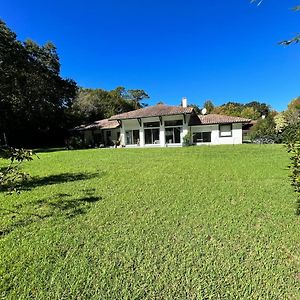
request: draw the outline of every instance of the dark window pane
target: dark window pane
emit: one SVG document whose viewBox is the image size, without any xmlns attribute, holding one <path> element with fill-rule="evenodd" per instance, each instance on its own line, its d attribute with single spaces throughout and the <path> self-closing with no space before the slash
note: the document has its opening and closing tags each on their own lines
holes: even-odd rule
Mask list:
<svg viewBox="0 0 300 300">
<path fill-rule="evenodd" d="M 203 142 L 211 142 L 211 132 L 203 132 Z"/>
<path fill-rule="evenodd" d="M 174 133 L 175 143 L 180 143 L 180 135 L 181 129 L 179 128 L 174 128 Z"/>
<path fill-rule="evenodd" d="M 159 136 L 159 129 L 145 129 L 145 144 L 159 144 L 160 141 Z"/>
<path fill-rule="evenodd" d="M 160 127 L 160 123 L 158 122 L 146 122 L 148 123 L 144 123 L 144 127 Z"/>
<path fill-rule="evenodd" d="M 193 142 L 196 143 L 202 142 L 202 133 L 198 132 L 199 133 L 194 133 L 193 136 Z"/>
<path fill-rule="evenodd" d="M 225 125 L 220 125 L 219 127 L 220 133 L 220 137 L 231 137 L 232 135 L 232 125 L 230 124 L 223 124 Z"/>
<path fill-rule="evenodd" d="M 174 120 L 170 121 L 165 121 L 165 126 L 174 126 L 183 125 L 183 120 Z"/>
<path fill-rule="evenodd" d="M 145 132 L 145 144 L 152 144 L 152 138 L 151 129 L 145 129 L 144 134 Z"/>
<path fill-rule="evenodd" d="M 139 138 L 140 140 L 139 134 L 139 130 L 133 130 L 133 143 L 135 144 L 139 144 Z"/>
<path fill-rule="evenodd" d="M 160 139 L 159 138 L 159 129 L 152 129 L 153 139 L 153 143 L 155 144 L 159 144 L 160 140 L 159 142 Z"/>
<path fill-rule="evenodd" d="M 211 142 L 211 132 L 198 132 L 193 134 L 193 141 L 194 143 Z"/>
<path fill-rule="evenodd" d="M 126 131 L 126 143 L 127 145 L 131 145 L 132 143 L 132 131 Z"/>
<path fill-rule="evenodd" d="M 165 128 L 165 133 L 166 143 L 171 143 L 175 142 L 173 140 L 173 128 L 167 128 L 166 130 Z"/>
</svg>

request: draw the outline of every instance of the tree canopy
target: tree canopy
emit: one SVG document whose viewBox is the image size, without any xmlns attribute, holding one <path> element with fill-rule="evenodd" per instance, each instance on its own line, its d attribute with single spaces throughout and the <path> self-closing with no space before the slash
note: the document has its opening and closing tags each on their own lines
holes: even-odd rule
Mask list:
<svg viewBox="0 0 300 300">
<path fill-rule="evenodd" d="M 33 144 L 35 141 L 45 139 L 54 139 L 51 133 L 64 127 L 64 112 L 70 105 L 76 94 L 77 86 L 73 80 L 69 79 L 63 79 L 60 75 L 60 64 L 58 55 L 55 46 L 49 42 L 41 46 L 30 40 L 23 42 L 17 40 L 17 36 L 8 28 L 4 22 L 0 20 L 0 111 L 1 115 L 0 122 L 0 131 L 1 137 L 5 133 L 10 144 L 27 145 Z"/>
<path fill-rule="evenodd" d="M 12 146 L 23 147 L 50 146 L 62 144 L 67 134 L 67 130 L 82 122 L 88 122 L 110 117 L 112 115 L 147 106 L 142 101 L 149 98 L 148 94 L 142 89 L 134 89 L 126 90 L 123 86 L 112 90 L 78 88 L 74 80 L 62 78 L 60 74 L 60 62 L 56 47 L 53 43 L 49 42 L 41 46 L 31 40 L 19 41 L 16 34 L 8 28 L 4 22 L 0 19 L 0 141 L 0 145 L 8 143 Z"/>
<path fill-rule="evenodd" d="M 144 90 L 127 90 L 123 87 L 117 87 L 116 89 L 109 91 L 101 89 L 87 89 L 81 88 L 78 92 L 76 97 L 72 105 L 69 110 L 70 114 L 77 123 L 91 122 L 93 121 L 111 117 L 112 115 L 121 113 L 133 110 L 145 106 L 146 104 L 139 102 L 143 99 L 150 98 Z"/>
</svg>

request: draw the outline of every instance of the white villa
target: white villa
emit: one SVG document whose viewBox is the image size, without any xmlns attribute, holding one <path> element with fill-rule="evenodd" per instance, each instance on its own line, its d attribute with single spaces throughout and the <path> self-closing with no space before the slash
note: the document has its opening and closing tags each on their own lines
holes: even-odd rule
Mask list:
<svg viewBox="0 0 300 300">
<path fill-rule="evenodd" d="M 161 147 L 182 146 L 184 137 L 188 138 L 192 144 L 199 145 L 242 144 L 243 140 L 243 125 L 247 124 L 252 120 L 242 118 L 215 114 L 197 115 L 193 108 L 187 106 L 187 99 L 183 97 L 181 106 L 169 106 L 162 104 L 158 104 L 154 106 L 143 108 L 137 110 L 115 115 L 108 119 L 97 121 L 91 124 L 78 126 L 74 129 L 83 133 L 85 143 L 94 146 L 111 146 L 118 141 L 121 147 Z"/>
</svg>

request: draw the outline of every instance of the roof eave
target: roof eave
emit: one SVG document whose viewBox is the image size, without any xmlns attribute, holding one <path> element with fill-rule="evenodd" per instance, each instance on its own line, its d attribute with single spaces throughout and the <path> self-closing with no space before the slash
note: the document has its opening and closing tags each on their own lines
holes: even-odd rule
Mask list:
<svg viewBox="0 0 300 300">
<path fill-rule="evenodd" d="M 185 114 L 185 115 L 194 113 L 192 112 L 182 112 L 180 113 L 163 114 L 157 115 L 142 116 L 128 117 L 124 118 L 120 117 L 112 117 L 109 119 L 107 120 L 112 121 L 125 120 L 142 119 L 155 117 L 168 116 L 181 115 Z"/>
</svg>

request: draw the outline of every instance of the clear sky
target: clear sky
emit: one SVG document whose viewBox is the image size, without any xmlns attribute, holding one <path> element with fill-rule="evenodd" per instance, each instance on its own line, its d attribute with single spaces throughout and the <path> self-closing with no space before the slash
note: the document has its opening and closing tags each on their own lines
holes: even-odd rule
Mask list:
<svg viewBox="0 0 300 300">
<path fill-rule="evenodd" d="M 57 46 L 62 66 L 62 76 L 75 79 L 80 86 L 86 87 L 110 89 L 121 86 L 146 90 L 151 97 L 149 104 L 154 104 L 160 101 L 170 104 L 178 104 L 184 95 L 188 98 L 189 103 L 195 103 L 201 106 L 206 99 L 211 99 L 217 105 L 230 101 L 245 102 L 256 100 L 269 103 L 277 110 L 283 110 L 291 99 L 300 95 L 300 45 L 285 47 L 279 46 L 277 42 L 290 37 L 300 31 L 300 14 L 290 10 L 293 6 L 300 4 L 300 0 L 265 0 L 259 7 L 250 4 L 248 0 L 106 0 L 87 0 L 83 1 L 59 0 L 44 1 L 38 0 L 2 0 L 0 4 L 0 16 L 21 40 L 30 38 L 41 44 L 49 40 Z"/>
</svg>

